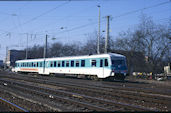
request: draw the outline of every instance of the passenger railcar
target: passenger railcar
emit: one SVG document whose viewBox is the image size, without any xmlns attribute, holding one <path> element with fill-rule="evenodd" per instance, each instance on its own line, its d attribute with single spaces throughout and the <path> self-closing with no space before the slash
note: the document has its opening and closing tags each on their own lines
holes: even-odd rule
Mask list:
<svg viewBox="0 0 171 113">
<path fill-rule="evenodd" d="M 122 79 L 124 79 L 127 74 L 127 68 L 126 61 L 126 57 L 122 55 L 114 53 L 111 53 L 107 54 L 102 54 L 94 55 L 80 56 L 64 57 L 48 58 L 34 59 L 20 60 L 16 61 L 16 65 L 14 69 L 15 72 L 35 72 L 39 74 L 46 74 L 46 75 L 59 73 L 64 74 L 84 75 L 87 76 L 96 76 L 99 78 L 103 78 L 112 77 Z"/>
</svg>

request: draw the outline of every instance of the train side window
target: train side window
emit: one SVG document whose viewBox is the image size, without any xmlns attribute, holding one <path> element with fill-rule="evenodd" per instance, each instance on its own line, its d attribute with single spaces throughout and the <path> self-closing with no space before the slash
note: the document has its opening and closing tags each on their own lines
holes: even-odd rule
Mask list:
<svg viewBox="0 0 171 113">
<path fill-rule="evenodd" d="M 66 66 L 65 65 L 65 61 L 62 61 L 62 67 Z"/>
<path fill-rule="evenodd" d="M 92 67 L 96 67 L 96 60 L 92 60 L 91 65 Z"/>
<path fill-rule="evenodd" d="M 61 63 L 59 60 L 58 63 L 58 67 L 62 66 L 60 65 Z"/>
<path fill-rule="evenodd" d="M 76 63 L 76 67 L 79 67 L 79 61 L 77 59 Z"/>
<path fill-rule="evenodd" d="M 100 67 L 103 67 L 103 59 L 101 59 L 100 62 Z"/>
<path fill-rule="evenodd" d="M 50 67 L 53 67 L 53 61 L 50 62 Z"/>
<path fill-rule="evenodd" d="M 48 69 L 49 66 L 49 61 L 46 61 L 45 64 Z"/>
<path fill-rule="evenodd" d="M 56 67 L 56 61 L 54 61 L 54 67 Z"/>
<path fill-rule="evenodd" d="M 108 64 L 108 59 L 105 59 L 105 65 L 107 68 Z"/>
<path fill-rule="evenodd" d="M 38 62 L 37 63 L 37 67 L 39 67 Z"/>
<path fill-rule="evenodd" d="M 85 60 L 81 60 L 81 67 L 85 67 Z"/>
<path fill-rule="evenodd" d="M 69 67 L 69 61 L 66 61 L 66 67 Z"/>
<path fill-rule="evenodd" d="M 71 63 L 71 67 L 74 67 L 74 60 L 72 60 Z"/>
<path fill-rule="evenodd" d="M 32 68 L 33 66 L 33 61 L 31 66 Z"/>
</svg>

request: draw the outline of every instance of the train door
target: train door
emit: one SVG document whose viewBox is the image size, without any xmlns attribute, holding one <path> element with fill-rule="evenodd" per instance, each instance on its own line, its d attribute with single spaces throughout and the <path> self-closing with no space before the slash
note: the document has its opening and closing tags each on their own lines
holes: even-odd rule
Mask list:
<svg viewBox="0 0 171 113">
<path fill-rule="evenodd" d="M 101 72 L 100 76 L 103 77 L 104 77 L 104 59 L 100 59 L 100 74 Z"/>
<path fill-rule="evenodd" d="M 103 59 L 103 76 L 105 79 L 108 75 L 109 77 L 109 71 L 108 70 L 109 66 L 109 62 L 108 58 L 104 58 L 106 59 Z"/>
</svg>

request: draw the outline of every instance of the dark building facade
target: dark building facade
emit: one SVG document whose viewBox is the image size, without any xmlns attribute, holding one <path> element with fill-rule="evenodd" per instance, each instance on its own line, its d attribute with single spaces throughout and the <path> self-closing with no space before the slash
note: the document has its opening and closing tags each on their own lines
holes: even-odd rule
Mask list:
<svg viewBox="0 0 171 113">
<path fill-rule="evenodd" d="M 0 68 L 3 67 L 3 60 L 0 60 Z"/>
<path fill-rule="evenodd" d="M 13 66 L 11 67 L 15 66 L 15 62 L 16 60 L 20 60 L 25 58 L 25 51 L 21 50 L 8 50 L 7 58 L 6 59 L 6 63 L 7 67 L 10 67 Z"/>
</svg>

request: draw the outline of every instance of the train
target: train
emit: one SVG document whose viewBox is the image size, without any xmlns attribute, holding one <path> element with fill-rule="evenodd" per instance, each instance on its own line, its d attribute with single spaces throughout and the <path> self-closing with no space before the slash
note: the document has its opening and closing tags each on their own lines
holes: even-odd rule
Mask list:
<svg viewBox="0 0 171 113">
<path fill-rule="evenodd" d="M 102 54 L 88 55 L 80 56 L 60 57 L 48 58 L 32 59 L 18 60 L 15 62 L 15 66 L 13 70 L 15 72 L 34 73 L 43 74 L 41 75 L 59 74 L 70 75 L 85 76 L 91 78 L 103 78 L 101 79 L 108 78 L 124 80 L 125 78 L 128 74 L 128 70 L 126 61 L 126 57 L 123 55 L 115 53 L 108 53 L 106 54 Z"/>
</svg>

